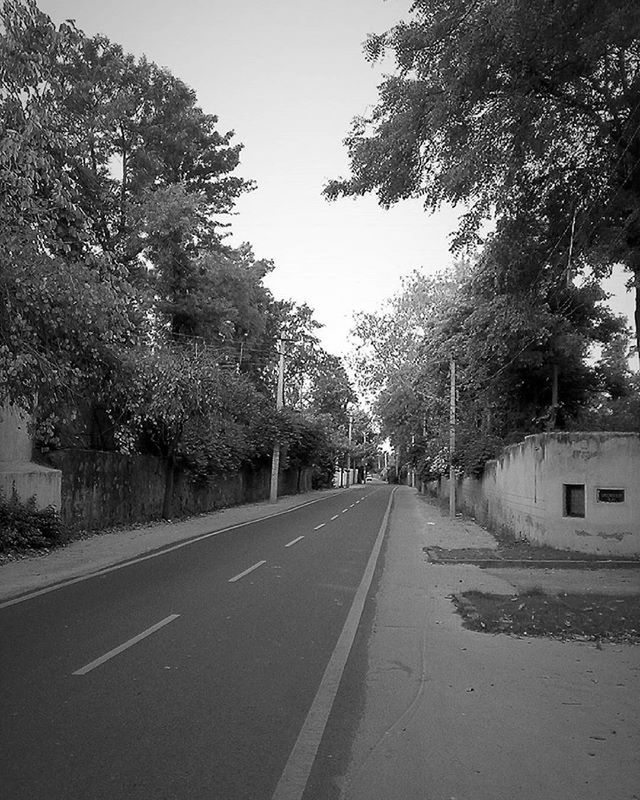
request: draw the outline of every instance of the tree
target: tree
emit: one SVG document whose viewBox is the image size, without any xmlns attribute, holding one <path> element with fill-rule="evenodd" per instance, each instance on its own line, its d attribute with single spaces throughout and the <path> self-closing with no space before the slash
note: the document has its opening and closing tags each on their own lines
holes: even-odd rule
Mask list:
<svg viewBox="0 0 640 800">
<path fill-rule="evenodd" d="M 187 467 L 196 478 L 204 479 L 209 475 L 238 470 L 245 465 L 258 463 L 265 458 L 278 428 L 271 420 L 274 411 L 266 398 L 259 393 L 247 378 L 221 366 L 205 351 L 196 354 L 182 347 L 162 347 L 151 351 L 145 348 L 130 352 L 124 366 L 129 375 L 113 395 L 110 412 L 117 425 L 117 436 L 121 449 L 129 452 L 144 451 L 162 457 L 166 465 L 166 477 L 163 516 L 170 517 L 175 469 L 178 464 Z"/>
<path fill-rule="evenodd" d="M 0 396 L 30 408 L 36 394 L 55 405 L 63 392 L 94 391 L 105 383 L 100 379 L 120 361 L 119 349 L 148 339 L 152 315 L 165 314 L 176 331 L 218 336 L 231 325 L 239 336 L 260 334 L 270 296 L 260 281 L 271 266 L 254 260 L 246 248 L 233 251 L 221 245 L 221 218 L 251 184 L 231 174 L 238 162 L 240 145 L 231 146 L 232 133 L 218 134 L 214 117 L 199 110 L 193 91 L 165 70 L 129 55 L 103 37 L 86 38 L 70 21 L 58 27 L 30 1 L 4 0 L 0 12 L 0 257 Z M 216 307 L 205 309 L 205 292 L 214 292 Z M 161 308 L 154 306 L 158 289 Z"/>
<path fill-rule="evenodd" d="M 169 72 L 144 58 L 136 59 L 103 36 L 89 38 L 79 34 L 79 40 L 62 67 L 63 92 L 59 99 L 69 138 L 70 167 L 75 175 L 79 204 L 93 223 L 95 232 L 102 247 L 128 264 L 136 254 L 135 228 L 140 202 L 149 205 L 149 194 L 178 185 L 188 194 L 198 195 L 201 214 L 197 242 L 219 243 L 224 222 L 222 218 L 231 211 L 236 199 L 254 184 L 232 174 L 238 165 L 242 145 L 231 145 L 233 131 L 222 134 L 216 129 L 217 117 L 204 113 L 197 105 L 195 92 Z"/>
<path fill-rule="evenodd" d="M 411 7 L 412 18 L 379 36 L 370 37 L 366 46 L 367 57 L 375 60 L 391 49 L 399 71 L 381 84 L 378 104 L 367 118 L 357 118 L 347 139 L 352 176 L 330 182 L 324 192 L 329 198 L 375 191 L 385 207 L 411 195 L 421 197 L 429 211 L 446 202 L 471 204 L 462 218 L 457 244 L 475 241 L 480 222 L 489 216 L 504 217 L 532 202 L 549 223 L 550 234 L 542 263 L 559 257 L 566 264 L 568 250 L 589 255 L 602 270 L 618 260 L 629 268 L 636 291 L 635 336 L 640 346 L 640 61 L 640 6 L 623 0 L 577 0 L 571 3 L 545 0 L 532 4 L 524 0 L 416 0 Z"/>
<path fill-rule="evenodd" d="M 357 344 L 354 348 L 350 363 L 357 377 L 359 390 L 375 398 L 386 382 L 396 380 L 400 385 L 409 382 L 422 342 L 442 310 L 447 307 L 458 286 L 470 269 L 470 262 L 460 259 L 455 262 L 452 270 L 438 272 L 432 278 L 415 269 L 408 277 L 402 278 L 400 291 L 386 302 L 379 312 L 355 314 L 352 335 L 356 337 Z"/>
<path fill-rule="evenodd" d="M 0 249 L 0 400 L 6 399 L 32 412 L 36 397 L 43 408 L 69 403 L 73 397 L 92 395 L 99 399 L 108 375 L 117 370 L 122 352 L 144 336 L 145 320 L 136 295 L 125 282 L 113 277 L 101 281 L 97 264 L 70 260 L 44 253 L 36 241 L 18 247 L 15 243 L 9 251 Z"/>
<path fill-rule="evenodd" d="M 495 283 L 494 258 L 505 253 L 488 246 L 473 269 L 446 272 L 437 279 L 414 276 L 377 316 L 367 320 L 367 327 L 356 327 L 361 337 L 373 329 L 380 330 L 376 341 L 379 363 L 365 363 L 365 380 L 371 368 L 386 376 L 378 391 L 374 408 L 381 421 L 382 431 L 424 477 L 448 463 L 449 413 L 449 363 L 452 355 L 456 362 L 457 386 L 457 445 L 453 460 L 467 472 L 476 474 L 502 446 L 539 431 L 571 428 L 590 403 L 610 386 L 624 391 L 628 384 L 621 361 L 605 344 L 619 336 L 619 349 L 624 347 L 626 328 L 603 304 L 604 294 L 595 283 L 562 287 L 533 278 L 526 282 L 527 254 L 533 245 L 526 242 L 520 252 L 514 245 L 510 257 L 517 278 L 506 286 Z M 593 345 L 606 346 L 602 363 L 593 365 L 587 360 Z M 402 319 L 402 338 L 394 331 L 393 321 Z M 388 322 L 389 336 L 385 341 L 386 327 L 379 322 Z M 365 349 L 367 342 L 357 344 L 359 353 Z M 420 282 L 424 291 L 414 291 Z"/>
</svg>

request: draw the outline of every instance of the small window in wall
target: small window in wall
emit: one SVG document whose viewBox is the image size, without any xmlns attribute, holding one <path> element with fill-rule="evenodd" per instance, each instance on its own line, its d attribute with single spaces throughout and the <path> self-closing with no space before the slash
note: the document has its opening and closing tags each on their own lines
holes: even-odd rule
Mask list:
<svg viewBox="0 0 640 800">
<path fill-rule="evenodd" d="M 564 484 L 564 516 L 571 517 L 585 517 L 585 488 L 584 484 Z"/>
<path fill-rule="evenodd" d="M 625 503 L 625 490 L 616 488 L 597 488 L 597 501 L 601 503 Z"/>
</svg>

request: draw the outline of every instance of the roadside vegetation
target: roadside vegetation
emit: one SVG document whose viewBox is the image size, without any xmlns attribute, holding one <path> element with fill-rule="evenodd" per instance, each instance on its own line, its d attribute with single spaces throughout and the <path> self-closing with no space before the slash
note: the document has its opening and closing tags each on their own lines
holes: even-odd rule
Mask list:
<svg viewBox="0 0 640 800">
<path fill-rule="evenodd" d="M 415 470 L 422 481 L 438 477 L 449 464 L 449 364 L 455 359 L 457 383 L 457 432 L 453 462 L 461 472 L 475 476 L 502 447 L 533 433 L 561 430 L 640 430 L 640 378 L 629 369 L 629 356 L 637 349 L 640 333 L 640 8 L 623 0 L 603 3 L 507 0 L 415 0 L 405 21 L 365 42 L 366 59 L 394 58 L 396 69 L 379 87 L 378 103 L 363 116 L 356 116 L 346 140 L 351 174 L 329 181 L 324 191 L 328 199 L 373 193 L 385 208 L 410 197 L 420 198 L 429 213 L 446 203 L 461 208 L 459 228 L 451 240 L 456 264 L 428 277 L 415 270 L 381 311 L 356 316 L 353 364 L 361 391 L 368 393 L 399 458 L 400 471 Z M 616 266 L 624 269 L 636 298 L 635 340 L 624 319 L 609 310 L 602 284 Z"/>
<path fill-rule="evenodd" d="M 44 551 L 63 544 L 67 541 L 67 535 L 58 513 L 54 507 L 38 509 L 34 496 L 23 503 L 14 491 L 8 499 L 0 491 L 0 557 L 10 554 L 38 551 Z"/>
<path fill-rule="evenodd" d="M 158 455 L 167 463 L 167 497 L 174 469 L 180 466 L 200 482 L 229 471 L 258 468 L 270 462 L 274 439 L 283 443 L 282 465 L 312 467 L 316 487 L 330 484 L 336 461 L 345 463 L 349 449 L 347 406 L 357 400 L 343 363 L 322 348 L 312 308 L 275 298 L 263 282 L 275 264 L 255 256 L 250 243 L 232 247 L 228 238 L 236 201 L 255 184 L 238 173 L 242 148 L 231 131 L 220 130 L 216 116 L 200 109 L 194 91 L 166 68 L 129 54 L 102 35 L 88 37 L 70 20 L 57 27 L 31 0 L 2 0 L 0 7 L 0 405 L 8 401 L 34 414 L 37 444 L 43 454 L 54 448 L 83 448 Z M 363 467 L 374 460 L 377 443 L 370 419 L 359 417 L 360 449 L 351 454 Z M 285 349 L 285 411 L 275 413 L 280 338 Z"/>
</svg>

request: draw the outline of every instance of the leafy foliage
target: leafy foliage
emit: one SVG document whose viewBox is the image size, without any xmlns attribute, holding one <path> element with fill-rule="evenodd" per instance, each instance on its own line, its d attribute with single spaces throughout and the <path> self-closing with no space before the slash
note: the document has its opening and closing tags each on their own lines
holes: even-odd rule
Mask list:
<svg viewBox="0 0 640 800">
<path fill-rule="evenodd" d="M 543 258 L 532 261 L 545 264 L 569 253 L 587 256 L 599 275 L 617 261 L 628 266 L 637 291 L 640 276 L 640 7 L 625 0 L 529 3 L 525 0 L 416 0 L 411 7 L 411 18 L 379 36 L 370 36 L 364 51 L 373 61 L 392 51 L 398 70 L 380 85 L 378 103 L 368 116 L 356 118 L 347 141 L 352 176 L 330 182 L 324 192 L 329 198 L 375 192 L 384 207 L 410 196 L 422 197 L 428 210 L 436 210 L 442 202 L 467 203 L 456 244 L 477 243 L 480 222 L 491 217 L 509 221 L 527 216 L 531 210 L 546 223 Z M 636 302 L 636 337 L 640 344 L 640 306 Z"/>
<path fill-rule="evenodd" d="M 255 257 L 248 243 L 232 249 L 224 240 L 236 200 L 254 184 L 236 174 L 242 147 L 197 105 L 196 93 L 164 68 L 129 54 L 103 36 L 87 37 L 69 21 L 58 27 L 30 0 L 3 0 L 0 9 L 0 295 L 0 398 L 31 410 L 37 399 L 37 435 L 45 448 L 78 441 L 128 452 L 152 452 L 167 461 L 165 511 L 169 511 L 174 467 L 187 468 L 196 479 L 269 461 L 276 437 L 285 444 L 285 463 L 317 465 L 317 482 L 325 482 L 337 455 L 335 428 L 346 423 L 346 405 L 354 396 L 342 363 L 320 347 L 312 308 L 275 300 L 263 282 L 274 264 Z M 298 412 L 274 412 L 278 357 L 276 343 L 280 334 L 291 340 L 287 360 L 287 400 Z"/>
<path fill-rule="evenodd" d="M 220 245 L 214 214 L 228 214 L 236 198 L 252 184 L 229 174 L 237 165 L 241 146 L 230 146 L 231 133 L 220 135 L 215 128 L 216 119 L 197 108 L 194 93 L 172 75 L 141 58 L 139 62 L 102 37 L 87 38 L 69 22 L 58 27 L 30 1 L 4 0 L 0 13 L 0 179 L 4 188 L 0 200 L 0 277 L 3 307 L 0 344 L 3 366 L 0 396 L 30 407 L 37 392 L 61 385 L 75 392 L 82 383 L 99 383 L 99 375 L 84 366 L 115 357 L 118 347 L 144 334 L 141 318 L 130 319 L 133 309 L 147 318 L 156 298 L 147 279 L 150 264 L 166 282 L 179 280 L 183 298 L 190 290 L 178 267 L 191 268 L 199 247 Z M 63 333 L 65 304 L 69 310 L 69 330 Z M 169 227 L 162 242 L 157 226 Z M 119 162 L 120 176 L 112 167 Z"/>
<path fill-rule="evenodd" d="M 52 506 L 41 510 L 37 507 L 35 497 L 31 497 L 25 502 L 21 502 L 14 489 L 12 496 L 7 500 L 0 491 L 0 552 L 17 551 L 46 548 L 60 543 L 64 536 L 64 530 L 58 512 Z"/>
<path fill-rule="evenodd" d="M 396 335 L 392 325 L 380 324 L 377 342 L 379 363 L 367 363 L 363 376 L 366 383 L 374 369 L 387 376 L 377 395 L 375 409 L 402 462 L 411 464 L 424 481 L 446 471 L 449 464 L 449 365 L 452 355 L 456 362 L 456 450 L 452 457 L 454 466 L 468 474 L 479 475 L 487 459 L 494 457 L 501 447 L 537 431 L 571 428 L 588 420 L 587 410 L 597 402 L 604 406 L 600 418 L 613 415 L 612 404 L 619 396 L 628 398 L 634 391 L 624 362 L 629 340 L 624 325 L 603 306 L 604 293 L 594 284 L 544 287 L 544 283 L 521 283 L 500 294 L 486 282 L 492 266 L 492 250 L 487 248 L 477 263 L 430 280 L 416 275 L 376 318 L 372 314 L 365 327 L 355 324 L 359 336 L 386 320 L 402 319 L 408 304 L 413 304 L 413 318 L 421 321 L 419 327 L 405 323 L 402 338 Z M 587 360 L 595 343 L 604 347 L 602 361 L 594 364 Z M 422 279 L 430 291 L 416 292 L 414 287 Z M 559 402 L 554 406 L 554 377 Z M 596 424 L 592 413 L 588 427 Z"/>
</svg>

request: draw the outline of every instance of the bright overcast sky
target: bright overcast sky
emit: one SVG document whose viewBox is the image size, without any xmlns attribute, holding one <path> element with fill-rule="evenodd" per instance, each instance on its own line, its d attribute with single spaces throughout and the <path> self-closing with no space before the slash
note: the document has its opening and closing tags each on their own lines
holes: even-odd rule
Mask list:
<svg viewBox="0 0 640 800">
<path fill-rule="evenodd" d="M 399 278 L 417 267 L 429 273 L 449 265 L 448 236 L 455 226 L 456 214 L 449 209 L 428 217 L 417 201 L 407 201 L 385 212 L 372 197 L 326 202 L 320 192 L 328 179 L 347 174 L 346 152 L 342 143 L 352 118 L 374 104 L 382 70 L 365 62 L 361 46 L 368 33 L 385 31 L 409 12 L 410 0 L 138 0 L 39 0 L 39 7 L 57 23 L 70 18 L 89 36 L 100 32 L 138 57 L 144 54 L 195 89 L 203 111 L 218 115 L 220 130 L 235 130 L 235 141 L 245 144 L 238 173 L 257 182 L 258 189 L 239 200 L 233 226 L 234 242 L 250 241 L 258 258 L 271 258 L 277 267 L 266 281 L 276 297 L 308 303 L 325 326 L 322 337 L 325 347 L 338 355 L 347 349 L 353 311 L 372 311 L 399 288 Z M 623 293 L 615 309 L 631 313 L 631 296 Z"/>
</svg>

